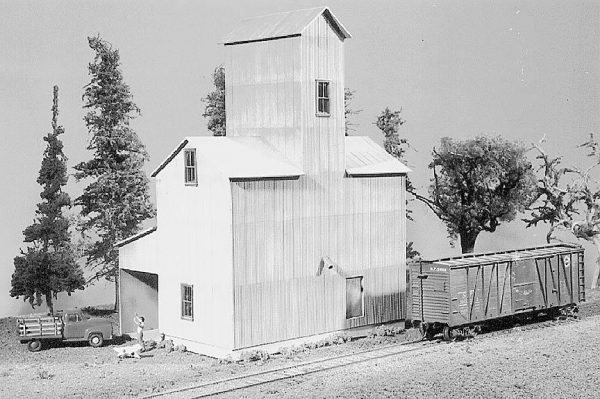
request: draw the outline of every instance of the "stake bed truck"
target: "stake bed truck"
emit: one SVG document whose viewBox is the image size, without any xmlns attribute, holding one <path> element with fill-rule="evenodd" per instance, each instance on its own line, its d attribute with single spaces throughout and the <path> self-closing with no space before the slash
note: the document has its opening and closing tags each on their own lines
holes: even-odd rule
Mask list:
<svg viewBox="0 0 600 399">
<path fill-rule="evenodd" d="M 102 346 L 105 340 L 109 340 L 113 339 L 112 324 L 110 320 L 101 318 L 93 318 L 86 315 L 79 310 L 69 310 L 53 315 L 32 315 L 19 317 L 17 321 L 18 325 L 19 337 L 21 343 L 27 343 L 29 351 L 36 352 L 42 349 L 42 341 L 48 341 L 77 342 L 88 341 L 91 346 L 96 347 Z"/>
</svg>

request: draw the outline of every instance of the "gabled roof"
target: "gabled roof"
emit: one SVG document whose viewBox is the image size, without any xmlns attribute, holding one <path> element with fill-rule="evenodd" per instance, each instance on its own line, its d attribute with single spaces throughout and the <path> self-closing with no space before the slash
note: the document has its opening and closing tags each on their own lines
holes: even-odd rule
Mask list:
<svg viewBox="0 0 600 399">
<path fill-rule="evenodd" d="M 324 15 L 332 28 L 342 40 L 352 37 L 346 29 L 331 12 L 327 7 L 312 8 L 273 14 L 243 20 L 238 27 L 225 36 L 220 43 L 227 45 L 231 45 L 252 42 L 277 39 L 296 36 L 300 36 L 306 27 L 312 23 L 319 16 Z"/>
<path fill-rule="evenodd" d="M 349 176 L 371 176 L 394 175 L 401 175 L 412 171 L 408 167 L 386 152 L 383 148 L 368 137 L 362 136 L 345 136 L 345 143 L 346 174 Z"/>
<path fill-rule="evenodd" d="M 260 137 L 218 137 L 206 136 L 204 137 L 187 137 L 175 150 L 172 154 L 155 169 L 151 176 L 156 177 L 161 170 L 184 148 L 195 148 L 198 164 L 205 163 L 230 179 L 280 178 L 297 178 L 305 173 L 302 170 L 293 165 L 286 157 Z"/>
</svg>

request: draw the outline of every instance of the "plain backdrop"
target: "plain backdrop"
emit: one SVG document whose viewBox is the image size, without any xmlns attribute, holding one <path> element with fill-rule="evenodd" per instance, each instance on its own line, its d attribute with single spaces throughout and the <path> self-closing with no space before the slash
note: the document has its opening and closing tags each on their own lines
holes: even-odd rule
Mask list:
<svg viewBox="0 0 600 399">
<path fill-rule="evenodd" d="M 241 19 L 270 13 L 326 5 L 354 36 L 346 42 L 346 86 L 356 91 L 353 108 L 363 110 L 355 119 L 357 135 L 368 135 L 381 143 L 382 135 L 372 123 L 384 108 L 401 109 L 406 122 L 400 131 L 411 143 L 406 162 L 414 171 L 410 178 L 422 192 L 426 192 L 430 177 L 431 149 L 445 136 L 468 138 L 479 134 L 500 135 L 529 144 L 545 136 L 547 151 L 564 155 L 564 164 L 582 164 L 586 159 L 576 147 L 592 132 L 600 133 L 599 95 L 600 91 L 600 3 L 593 1 L 367 1 L 332 0 L 327 3 L 309 0 L 205 1 L 0 1 L 0 166 L 0 212 L 0 317 L 32 311 L 29 305 L 8 295 L 14 259 L 22 245 L 22 230 L 32 222 L 41 187 L 36 182 L 45 144 L 41 138 L 51 130 L 52 85 L 60 85 L 59 120 L 67 132 L 62 137 L 70 167 L 90 156 L 86 148 L 89 137 L 83 121 L 82 89 L 89 81 L 87 66 L 94 56 L 87 44 L 87 36 L 99 34 L 120 51 L 123 74 L 142 113 L 133 124 L 152 158 L 145 171 L 154 169 L 186 135 L 208 135 L 201 99 L 211 88 L 212 69 L 223 62 L 223 47 L 217 43 Z M 444 226 L 423 206 L 411 202 L 415 222 L 408 222 L 408 237 L 427 258 L 459 254 L 459 246 L 451 248 Z M 546 228 L 527 229 L 519 219 L 501 226 L 495 234 L 481 233 L 476 246 L 477 251 L 505 249 L 545 243 Z M 112 303 L 114 290 L 111 285 L 102 282 L 71 297 L 61 294 L 56 308 Z M 74 199 L 84 187 L 71 179 L 67 189 Z M 588 245 L 587 262 L 590 266 L 595 256 Z"/>
</svg>

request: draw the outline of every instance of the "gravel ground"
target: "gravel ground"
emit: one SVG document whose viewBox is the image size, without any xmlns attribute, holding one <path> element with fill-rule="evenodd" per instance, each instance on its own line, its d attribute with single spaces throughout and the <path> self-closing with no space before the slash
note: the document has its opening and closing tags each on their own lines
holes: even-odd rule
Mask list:
<svg viewBox="0 0 600 399">
<path fill-rule="evenodd" d="M 219 398 L 305 398 L 309 397 L 328 398 L 434 398 L 599 398 L 600 360 L 597 352 L 600 345 L 600 316 L 593 316 L 578 323 L 563 324 L 539 330 L 519 331 L 504 335 L 449 344 L 440 344 L 418 353 L 386 358 L 353 366 L 305 376 L 222 395 Z"/>
<path fill-rule="evenodd" d="M 297 397 L 341 398 L 346 397 L 534 397 L 600 397 L 596 390 L 600 382 L 600 359 L 597 355 L 600 339 L 600 292 L 588 293 L 588 301 L 582 308 L 583 321 L 530 331 L 515 331 L 511 334 L 450 344 L 441 344 L 409 357 L 394 357 L 274 383 L 224 395 L 228 398 Z M 131 343 L 119 342 L 100 348 L 92 348 L 86 345 L 61 345 L 32 354 L 16 338 L 15 319 L 0 319 L 0 398 L 35 396 L 39 398 L 99 398 L 132 397 L 206 381 L 271 369 L 309 360 L 355 352 L 404 340 L 406 336 L 358 340 L 350 343 L 317 349 L 288 356 L 277 356 L 265 362 L 225 363 L 200 355 L 156 349 L 144 354 L 142 359 L 126 359 L 119 361 L 113 348 Z"/>
</svg>

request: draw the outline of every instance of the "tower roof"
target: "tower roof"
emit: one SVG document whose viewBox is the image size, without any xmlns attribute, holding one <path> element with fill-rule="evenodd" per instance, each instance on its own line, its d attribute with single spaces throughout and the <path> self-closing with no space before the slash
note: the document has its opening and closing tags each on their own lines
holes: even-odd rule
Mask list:
<svg viewBox="0 0 600 399">
<path fill-rule="evenodd" d="M 332 28 L 342 40 L 352 37 L 346 29 L 331 12 L 327 7 L 312 8 L 273 14 L 247 19 L 242 21 L 239 26 L 224 37 L 221 42 L 225 45 L 233 45 L 251 42 L 271 40 L 297 36 L 301 36 L 305 28 L 313 22 L 318 17 L 322 15 L 326 18 Z"/>
</svg>

